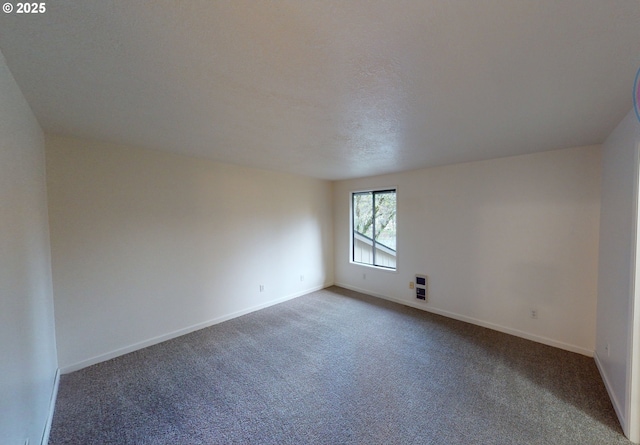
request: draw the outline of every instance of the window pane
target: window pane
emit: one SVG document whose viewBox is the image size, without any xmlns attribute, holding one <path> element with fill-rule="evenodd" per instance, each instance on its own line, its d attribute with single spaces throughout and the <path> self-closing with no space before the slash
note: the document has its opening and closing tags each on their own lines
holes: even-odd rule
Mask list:
<svg viewBox="0 0 640 445">
<path fill-rule="evenodd" d="M 379 191 L 358 192 L 352 194 L 352 222 L 353 226 L 352 239 L 352 261 L 365 264 L 373 265 L 395 269 L 396 265 L 396 190 L 383 190 Z"/>
<path fill-rule="evenodd" d="M 368 264 L 373 264 L 373 194 L 370 192 L 353 194 L 353 261 Z"/>
<path fill-rule="evenodd" d="M 378 192 L 374 193 L 375 207 L 374 223 L 375 229 L 375 265 L 394 268 L 396 267 L 396 195 L 395 191 L 388 191 L 386 192 Z"/>
<path fill-rule="evenodd" d="M 372 239 L 373 228 L 372 224 L 373 220 L 372 219 L 373 207 L 372 192 L 362 193 L 354 194 L 354 230 Z"/>
</svg>

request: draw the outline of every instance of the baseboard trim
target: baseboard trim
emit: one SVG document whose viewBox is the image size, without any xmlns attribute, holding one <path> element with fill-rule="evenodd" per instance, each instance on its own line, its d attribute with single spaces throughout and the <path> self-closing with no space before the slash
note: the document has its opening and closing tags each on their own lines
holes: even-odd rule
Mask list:
<svg viewBox="0 0 640 445">
<path fill-rule="evenodd" d="M 602 379 L 619 421 L 623 430 L 627 434 L 628 432 L 626 418 L 624 414 L 624 410 L 619 401 L 614 391 L 609 378 L 601 361 L 596 351 L 594 355 L 594 359 L 598 370 Z"/>
<path fill-rule="evenodd" d="M 49 443 L 49 439 L 55 408 L 57 397 L 61 373 L 59 368 L 57 368 L 55 373 L 53 386 L 50 400 L 47 420 L 43 434 L 41 440 L 41 445 L 46 445 Z"/>
<path fill-rule="evenodd" d="M 585 348 L 529 333 L 478 319 L 428 306 L 428 303 L 422 303 L 406 301 L 353 286 L 343 283 L 336 282 L 335 285 L 344 288 L 376 297 L 421 310 L 465 322 L 508 334 L 543 344 L 583 355 L 590 357 L 594 357 L 594 351 Z"/>
<path fill-rule="evenodd" d="M 333 281 L 319 286 L 315 286 L 259 305 L 254 306 L 187 327 L 143 341 L 99 355 L 93 357 L 61 368 L 61 374 L 67 374 L 119 356 L 175 338 L 202 329 L 251 313 L 316 291 L 324 289 L 333 285 Z"/>
</svg>

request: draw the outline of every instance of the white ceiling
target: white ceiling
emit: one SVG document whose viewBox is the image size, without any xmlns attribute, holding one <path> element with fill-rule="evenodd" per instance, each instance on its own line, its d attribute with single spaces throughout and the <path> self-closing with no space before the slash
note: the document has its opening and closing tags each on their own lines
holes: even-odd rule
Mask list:
<svg viewBox="0 0 640 445">
<path fill-rule="evenodd" d="M 166 0 L 49 0 L 44 15 L 0 14 L 0 49 L 45 132 L 155 148 L 222 161 L 330 179 L 341 179 L 576 146 L 601 143 L 632 106 L 632 85 L 640 62 L 640 0 L 333 0 L 230 1 Z"/>
</svg>

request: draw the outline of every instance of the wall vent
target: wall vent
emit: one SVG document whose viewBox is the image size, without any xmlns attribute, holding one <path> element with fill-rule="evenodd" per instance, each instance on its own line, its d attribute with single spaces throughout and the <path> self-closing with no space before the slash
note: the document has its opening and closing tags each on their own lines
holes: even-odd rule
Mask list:
<svg viewBox="0 0 640 445">
<path fill-rule="evenodd" d="M 416 298 L 420 300 L 427 301 L 428 294 L 427 289 L 428 291 L 428 280 L 426 275 L 416 274 L 415 279 Z"/>
</svg>

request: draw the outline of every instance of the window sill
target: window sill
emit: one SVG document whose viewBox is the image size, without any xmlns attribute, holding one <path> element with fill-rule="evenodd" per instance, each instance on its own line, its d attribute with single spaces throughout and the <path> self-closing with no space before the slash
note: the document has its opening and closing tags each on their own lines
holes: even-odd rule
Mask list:
<svg viewBox="0 0 640 445">
<path fill-rule="evenodd" d="M 362 263 L 351 261 L 350 260 L 350 264 L 363 267 L 365 268 L 378 270 L 391 273 L 398 273 L 398 271 L 397 267 L 394 269 L 386 267 L 378 266 Z"/>
</svg>

